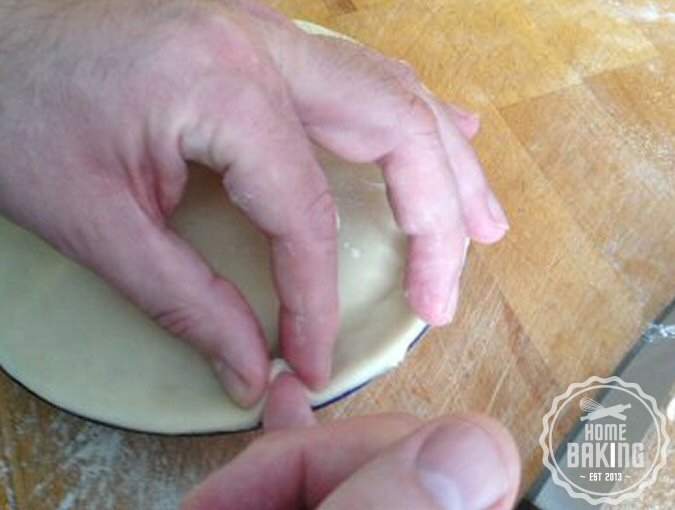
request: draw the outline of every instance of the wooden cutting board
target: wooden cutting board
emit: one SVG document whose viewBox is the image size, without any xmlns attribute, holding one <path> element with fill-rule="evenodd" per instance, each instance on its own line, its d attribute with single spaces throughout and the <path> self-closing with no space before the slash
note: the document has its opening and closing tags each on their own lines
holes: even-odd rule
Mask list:
<svg viewBox="0 0 675 510">
<path fill-rule="evenodd" d="M 467 410 L 492 414 L 505 422 L 518 441 L 524 464 L 524 483 L 528 485 L 542 468 L 537 440 L 543 416 L 555 395 L 588 376 L 609 374 L 650 319 L 670 300 L 675 290 L 675 6 L 667 0 L 509 0 L 277 0 L 272 2 L 289 16 L 308 19 L 352 36 L 391 56 L 412 63 L 428 86 L 444 98 L 481 113 L 483 128 L 475 143 L 486 169 L 511 218 L 512 229 L 507 239 L 496 247 L 472 246 L 458 315 L 454 325 L 433 332 L 411 355 L 404 366 L 352 397 L 320 413 L 324 420 L 385 411 L 409 412 L 427 417 Z M 13 510 L 136 509 L 173 509 L 184 491 L 239 452 L 254 437 L 254 433 L 197 438 L 162 438 L 118 431 L 70 417 L 37 400 L 0 375 L 0 508 Z"/>
</svg>

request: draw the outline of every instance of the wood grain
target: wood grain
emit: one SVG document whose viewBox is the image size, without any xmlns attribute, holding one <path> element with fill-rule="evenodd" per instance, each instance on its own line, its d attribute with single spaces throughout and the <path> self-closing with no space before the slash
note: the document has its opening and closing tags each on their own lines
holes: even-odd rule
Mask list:
<svg viewBox="0 0 675 510">
<path fill-rule="evenodd" d="M 353 36 L 393 57 L 411 62 L 429 87 L 444 98 L 481 112 L 483 128 L 475 143 L 490 178 L 504 202 L 513 226 L 508 238 L 496 247 L 473 246 L 463 282 L 462 300 L 456 321 L 450 327 L 430 333 L 400 368 L 354 396 L 319 413 L 324 420 L 385 411 L 404 411 L 427 417 L 467 410 L 489 413 L 504 421 L 517 439 L 524 462 L 524 485 L 528 485 L 542 468 L 537 440 L 543 416 L 555 395 L 588 376 L 609 374 L 647 323 L 675 294 L 675 10 L 668 0 L 478 1 L 470 0 L 276 0 L 271 3 L 290 16 L 312 20 Z M 164 438 L 115 430 L 67 415 L 38 400 L 0 374 L 0 508 L 11 510 L 175 509 L 182 494 L 206 474 L 232 458 L 255 437 L 255 433 L 206 437 Z"/>
</svg>

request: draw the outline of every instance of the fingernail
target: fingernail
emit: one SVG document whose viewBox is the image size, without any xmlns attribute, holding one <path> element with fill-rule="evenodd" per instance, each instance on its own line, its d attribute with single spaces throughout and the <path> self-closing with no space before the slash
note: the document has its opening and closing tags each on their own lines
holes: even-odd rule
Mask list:
<svg viewBox="0 0 675 510">
<path fill-rule="evenodd" d="M 454 317 L 456 310 L 458 301 L 459 285 L 456 280 L 450 289 L 441 293 L 440 289 L 434 287 L 423 290 L 419 302 L 419 309 L 424 311 L 423 316 L 430 325 L 437 327 L 441 327 L 449 324 Z"/>
<path fill-rule="evenodd" d="M 234 402 L 243 407 L 249 407 L 253 405 L 251 392 L 252 388 L 245 380 L 242 376 L 237 373 L 229 364 L 221 360 L 214 360 L 213 365 L 214 369 L 219 379 Z"/>
<path fill-rule="evenodd" d="M 316 359 L 315 364 L 316 371 L 314 372 L 313 376 L 310 380 L 305 382 L 310 390 L 314 392 L 320 392 L 326 389 L 330 382 L 332 371 L 332 361 L 330 356 L 322 356 L 321 359 Z"/>
<path fill-rule="evenodd" d="M 495 195 L 491 191 L 488 196 L 487 203 L 493 220 L 496 225 L 500 228 L 504 230 L 509 230 L 509 223 L 506 215 L 500 203 Z"/>
<path fill-rule="evenodd" d="M 491 507 L 508 492 L 508 476 L 494 442 L 482 428 L 469 422 L 458 422 L 441 428 L 427 439 L 418 456 L 416 465 L 418 478 L 421 484 L 441 508 L 451 510 L 483 510 Z"/>
<path fill-rule="evenodd" d="M 437 327 L 441 327 L 446 325 L 450 322 L 450 318 L 452 314 L 450 298 L 450 295 L 444 296 L 434 290 L 432 291 L 423 291 L 420 297 L 418 306 L 422 316 L 430 325 Z"/>
</svg>

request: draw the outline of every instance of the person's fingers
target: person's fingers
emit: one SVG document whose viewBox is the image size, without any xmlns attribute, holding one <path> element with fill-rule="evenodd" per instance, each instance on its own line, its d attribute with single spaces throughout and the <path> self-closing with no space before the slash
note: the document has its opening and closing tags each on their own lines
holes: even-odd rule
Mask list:
<svg viewBox="0 0 675 510">
<path fill-rule="evenodd" d="M 306 389 L 293 373 L 283 371 L 274 377 L 268 389 L 267 398 L 263 415 L 263 426 L 266 431 L 281 430 L 305 427 L 316 425 L 316 419 L 313 414 Z"/>
<path fill-rule="evenodd" d="M 404 437 L 420 426 L 420 419 L 404 415 L 379 415 L 334 422 L 297 431 L 291 430 L 267 433 L 248 447 L 244 452 L 231 462 L 212 474 L 186 496 L 180 510 L 296 510 L 300 508 L 314 508 L 355 471 L 388 446 Z"/>
<path fill-rule="evenodd" d="M 417 104 L 418 111 L 409 117 L 409 126 L 417 126 L 401 144 L 384 157 L 380 159 L 388 189 L 388 195 L 398 224 L 409 239 L 406 278 L 407 296 L 411 304 L 425 320 L 434 325 L 443 325 L 451 320 L 455 310 L 461 266 L 462 249 L 466 235 L 453 178 L 448 170 L 446 157 L 436 131 L 433 116 L 421 100 Z"/>
<path fill-rule="evenodd" d="M 480 120 L 478 115 L 463 109 L 456 105 L 444 103 L 422 84 L 412 81 L 411 92 L 425 100 L 436 116 L 439 131 L 451 169 L 456 181 L 465 222 L 469 236 L 478 242 L 493 243 L 501 239 L 509 228 L 508 221 L 499 201 L 490 187 L 475 153 L 469 142 L 480 130 Z"/>
<path fill-rule="evenodd" d="M 337 488 L 320 506 L 320 510 L 346 510 L 356 508 L 370 508 L 376 510 L 407 510 L 413 508 L 419 510 L 505 510 L 513 505 L 519 482 L 519 457 L 513 441 L 505 430 L 492 421 L 475 419 L 445 420 L 428 425 L 396 444 L 361 468 L 356 473 Z"/>
<path fill-rule="evenodd" d="M 266 385 L 269 365 L 263 333 L 252 310 L 234 286 L 216 274 L 192 248 L 165 226 L 150 219 L 130 194 L 121 194 L 114 198 L 108 197 L 105 208 L 92 209 L 71 255 L 96 271 L 115 286 L 162 326 L 175 335 L 189 341 L 209 359 L 231 397 L 242 406 L 252 406 L 262 395 Z M 111 215 L 116 219 L 112 222 L 108 221 Z"/>
<path fill-rule="evenodd" d="M 185 158 L 201 162 L 223 173 L 223 184 L 231 199 L 270 239 L 274 280 L 280 301 L 279 332 L 283 355 L 303 381 L 315 389 L 326 384 L 330 375 L 332 352 L 338 325 L 337 260 L 337 210 L 324 174 L 286 93 L 281 76 L 248 76 L 245 90 L 239 90 L 236 100 L 222 97 L 222 90 L 231 90 L 227 83 L 221 84 L 221 89 L 213 91 L 213 100 L 206 93 L 200 118 L 182 135 L 182 152 Z M 235 124 L 223 119 L 237 119 Z"/>
<path fill-rule="evenodd" d="M 409 239 L 409 251 L 406 275 L 407 298 L 414 310 L 430 324 L 439 325 L 449 323 L 454 313 L 464 242 L 466 235 L 456 186 L 434 111 L 420 96 L 412 92 L 413 84 L 420 85 L 408 67 L 401 68 L 369 50 L 346 41 L 323 38 L 314 38 L 291 55 L 285 69 L 296 107 L 309 134 L 315 141 L 351 161 L 376 161 L 382 166 L 390 200 L 397 222 Z"/>
<path fill-rule="evenodd" d="M 501 239 L 509 228 L 508 220 L 497 198 L 489 185 L 476 155 L 459 127 L 463 121 L 452 121 L 453 114 L 457 119 L 456 107 L 449 107 L 443 104 L 431 94 L 424 91 L 420 91 L 424 98 L 434 111 L 438 120 L 442 140 L 456 180 L 466 227 L 470 237 L 479 242 L 488 243 L 494 243 Z"/>
<path fill-rule="evenodd" d="M 519 481 L 519 462 L 516 448 L 507 432 L 500 426 L 488 418 L 462 417 L 441 419 L 422 426 L 418 419 L 408 416 L 381 415 L 331 423 L 325 426 L 271 433 L 257 441 L 235 460 L 211 476 L 187 496 L 181 510 L 294 510 L 298 508 L 320 508 L 324 510 L 366 508 L 387 510 L 400 508 L 422 510 L 491 508 L 495 510 L 507 509 L 514 501 Z M 456 501 L 458 497 L 465 506 L 447 506 Z"/>
</svg>

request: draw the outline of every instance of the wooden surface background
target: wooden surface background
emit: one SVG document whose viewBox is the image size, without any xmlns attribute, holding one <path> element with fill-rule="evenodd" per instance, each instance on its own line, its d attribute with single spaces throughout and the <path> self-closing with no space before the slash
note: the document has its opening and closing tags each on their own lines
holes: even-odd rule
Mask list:
<svg viewBox="0 0 675 510">
<path fill-rule="evenodd" d="M 384 411 L 404 411 L 428 417 L 463 410 L 489 413 L 505 421 L 518 441 L 524 464 L 524 485 L 528 485 L 542 469 L 538 440 L 542 418 L 553 398 L 573 382 L 610 373 L 648 322 L 675 295 L 675 5 L 669 0 L 499 0 L 274 0 L 274 4 L 289 16 L 308 19 L 352 36 L 392 56 L 413 63 L 428 86 L 444 98 L 481 112 L 483 128 L 475 143 L 490 178 L 507 209 L 513 227 L 507 239 L 496 247 L 473 246 L 464 278 L 461 305 L 454 325 L 434 332 L 414 350 L 403 367 L 350 398 L 320 413 L 325 420 Z M 37 400 L 0 375 L 0 508 L 13 510 L 136 509 L 173 509 L 186 489 L 242 450 L 255 434 L 191 438 L 163 438 L 123 432 L 70 417 Z"/>
</svg>

